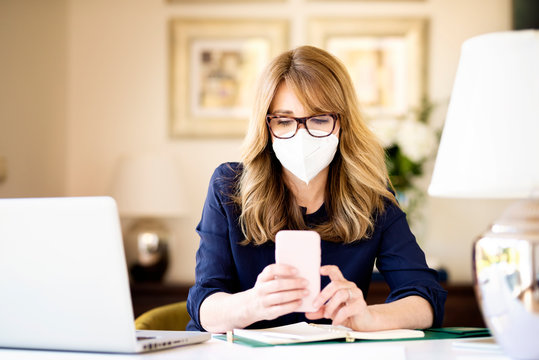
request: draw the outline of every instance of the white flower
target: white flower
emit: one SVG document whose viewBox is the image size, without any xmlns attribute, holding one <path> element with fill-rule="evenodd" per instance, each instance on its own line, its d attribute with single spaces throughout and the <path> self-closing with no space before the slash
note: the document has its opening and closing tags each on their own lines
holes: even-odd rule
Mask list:
<svg viewBox="0 0 539 360">
<path fill-rule="evenodd" d="M 381 143 L 384 148 L 388 148 L 396 143 L 397 135 L 399 128 L 400 120 L 393 118 L 381 118 L 370 121 L 370 128 L 379 139 Z"/>
<path fill-rule="evenodd" d="M 431 128 L 425 124 L 410 118 L 408 118 L 401 122 L 398 131 L 396 141 L 404 154 L 413 162 L 419 162 L 423 160 L 433 152 L 437 142 L 436 136 Z"/>
</svg>

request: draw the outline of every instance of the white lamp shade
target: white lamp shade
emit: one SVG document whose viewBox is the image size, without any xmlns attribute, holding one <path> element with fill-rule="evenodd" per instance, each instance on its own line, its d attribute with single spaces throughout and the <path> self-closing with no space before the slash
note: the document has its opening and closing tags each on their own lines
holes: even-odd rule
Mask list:
<svg viewBox="0 0 539 360">
<path fill-rule="evenodd" d="M 451 197 L 496 198 L 521 198 L 528 197 L 539 188 L 539 31 L 528 30 L 495 33 L 478 36 L 464 42 L 445 124 L 429 190 L 429 195 Z"/>
<path fill-rule="evenodd" d="M 120 214 L 127 217 L 176 217 L 181 215 L 186 211 L 182 185 L 181 173 L 178 164 L 172 156 L 156 154 L 147 154 L 143 155 L 124 157 L 119 160 L 113 187 L 113 196 L 117 202 Z"/>
</svg>

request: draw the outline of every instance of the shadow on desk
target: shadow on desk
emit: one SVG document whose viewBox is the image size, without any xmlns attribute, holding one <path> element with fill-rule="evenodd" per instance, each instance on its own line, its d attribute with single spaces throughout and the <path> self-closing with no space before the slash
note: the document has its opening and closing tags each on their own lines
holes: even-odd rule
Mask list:
<svg viewBox="0 0 539 360">
<path fill-rule="evenodd" d="M 445 307 L 444 327 L 464 326 L 469 327 L 485 327 L 475 295 L 472 284 L 460 284 L 442 283 L 442 286 L 448 291 L 448 295 Z M 144 312 L 158 306 L 165 305 L 180 301 L 186 301 L 190 284 L 140 283 L 131 285 L 131 291 L 135 318 Z M 389 287 L 382 281 L 372 281 L 367 298 L 367 303 L 372 304 L 383 303 L 389 294 Z"/>
</svg>

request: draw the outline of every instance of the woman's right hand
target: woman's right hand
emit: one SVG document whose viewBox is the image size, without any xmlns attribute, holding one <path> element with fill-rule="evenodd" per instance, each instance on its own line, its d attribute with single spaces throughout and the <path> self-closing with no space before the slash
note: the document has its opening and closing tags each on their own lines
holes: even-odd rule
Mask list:
<svg viewBox="0 0 539 360">
<path fill-rule="evenodd" d="M 249 290 L 251 299 L 247 305 L 252 323 L 262 320 L 271 320 L 281 316 L 292 312 L 300 306 L 303 298 L 308 294 L 307 286 L 308 282 L 306 279 L 297 277 L 297 269 L 291 266 L 282 264 L 271 264 L 264 268 L 264 270 L 258 275 L 257 280 L 253 288 Z"/>
</svg>

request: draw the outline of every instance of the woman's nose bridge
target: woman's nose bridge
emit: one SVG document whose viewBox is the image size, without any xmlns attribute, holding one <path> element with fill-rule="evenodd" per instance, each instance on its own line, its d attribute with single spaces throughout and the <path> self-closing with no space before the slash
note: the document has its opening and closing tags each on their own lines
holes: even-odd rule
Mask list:
<svg viewBox="0 0 539 360">
<path fill-rule="evenodd" d="M 302 128 L 300 127 L 306 128 L 306 126 L 305 126 L 307 118 L 300 118 L 296 119 L 298 123 L 298 129 Z"/>
</svg>

